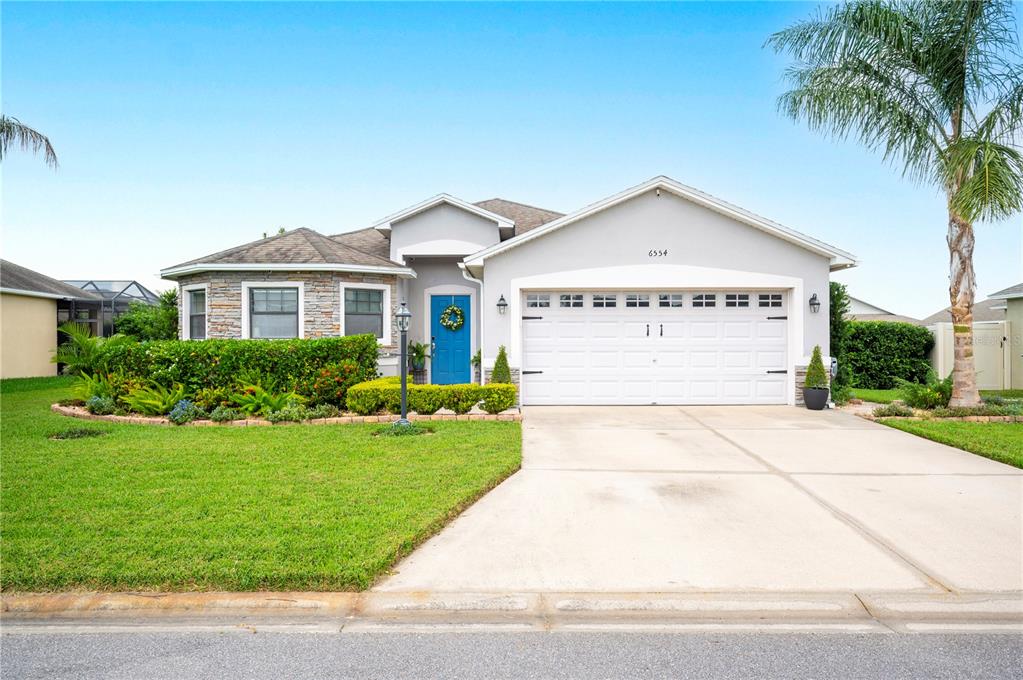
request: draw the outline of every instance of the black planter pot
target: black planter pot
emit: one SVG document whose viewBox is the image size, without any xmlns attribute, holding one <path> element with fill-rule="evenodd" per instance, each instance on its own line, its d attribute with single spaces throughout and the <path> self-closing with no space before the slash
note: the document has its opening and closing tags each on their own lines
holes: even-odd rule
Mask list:
<svg viewBox="0 0 1023 680">
<path fill-rule="evenodd" d="M 825 388 L 814 388 L 804 387 L 804 401 L 807 409 L 812 410 L 823 410 L 827 403 L 829 395 L 829 389 Z"/>
</svg>

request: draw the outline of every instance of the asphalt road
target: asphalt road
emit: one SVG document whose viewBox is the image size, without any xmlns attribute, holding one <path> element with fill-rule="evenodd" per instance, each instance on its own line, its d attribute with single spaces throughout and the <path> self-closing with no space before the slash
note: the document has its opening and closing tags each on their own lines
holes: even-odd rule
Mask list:
<svg viewBox="0 0 1023 680">
<path fill-rule="evenodd" d="M 205 632 L 181 633 L 33 633 L 6 633 L 0 637 L 0 672 L 5 680 L 25 678 L 73 679 L 250 678 L 577 678 L 885 678 L 1023 678 L 1023 636 L 1012 634 L 959 634 L 937 635 L 802 633 L 798 634 L 558 633 L 281 633 Z"/>
</svg>

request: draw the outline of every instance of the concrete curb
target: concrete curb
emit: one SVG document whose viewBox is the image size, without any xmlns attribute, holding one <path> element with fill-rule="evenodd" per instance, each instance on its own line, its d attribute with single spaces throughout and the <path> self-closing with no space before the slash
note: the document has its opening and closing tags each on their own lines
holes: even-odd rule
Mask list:
<svg viewBox="0 0 1023 680">
<path fill-rule="evenodd" d="M 90 413 L 82 407 L 53 404 L 50 410 L 61 415 L 86 420 L 117 423 L 168 426 L 173 425 L 166 417 L 99 415 Z M 421 415 L 413 413 L 408 415 L 408 419 L 413 422 L 438 421 L 495 421 L 518 422 L 522 420 L 522 414 L 517 411 L 507 411 L 499 414 L 488 414 L 474 413 L 458 415 L 452 414 L 443 414 Z M 397 419 L 396 415 L 372 415 L 368 416 L 346 415 L 332 418 L 312 419 L 301 423 L 291 422 L 276 423 L 283 426 L 390 423 Z M 184 424 L 185 427 L 222 427 L 269 426 L 275 424 L 263 419 L 246 419 L 219 423 L 208 420 L 198 420 Z"/>
<path fill-rule="evenodd" d="M 391 592 L 339 593 L 265 592 L 257 593 L 13 593 L 0 596 L 5 627 L 15 624 L 34 630 L 106 628 L 121 625 L 143 628 L 184 626 L 260 627 L 266 631 L 288 626 L 315 627 L 329 632 L 476 630 L 540 631 L 553 630 L 651 630 L 704 631 L 745 630 L 867 632 L 945 632 L 960 630 L 1023 633 L 1023 593 L 748 593 L 653 593 L 507 592 L 479 593 Z"/>
</svg>

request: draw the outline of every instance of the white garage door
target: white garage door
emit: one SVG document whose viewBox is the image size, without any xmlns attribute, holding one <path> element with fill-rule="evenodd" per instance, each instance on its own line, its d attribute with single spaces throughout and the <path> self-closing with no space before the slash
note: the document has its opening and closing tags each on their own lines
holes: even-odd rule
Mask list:
<svg viewBox="0 0 1023 680">
<path fill-rule="evenodd" d="M 554 291 L 523 294 L 523 327 L 522 396 L 524 404 L 786 404 L 787 295 L 780 291 L 610 291 L 606 292 Z"/>
</svg>

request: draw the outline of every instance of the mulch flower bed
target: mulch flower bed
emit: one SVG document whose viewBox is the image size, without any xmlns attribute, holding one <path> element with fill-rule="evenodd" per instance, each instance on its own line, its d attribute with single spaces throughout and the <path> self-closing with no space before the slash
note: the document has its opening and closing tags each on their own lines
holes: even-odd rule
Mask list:
<svg viewBox="0 0 1023 680">
<path fill-rule="evenodd" d="M 53 404 L 51 410 L 62 415 L 87 420 L 124 423 L 130 424 L 163 425 L 168 426 L 173 424 L 165 417 L 156 417 L 136 415 L 127 416 L 111 415 L 98 415 L 88 412 L 84 407 Z M 522 421 L 521 413 L 510 410 L 499 414 L 484 414 L 476 413 L 460 415 L 446 414 L 421 415 L 412 413 L 407 416 L 410 421 Z M 327 425 L 342 424 L 387 423 L 393 422 L 398 416 L 392 414 L 363 416 L 359 415 L 347 415 L 329 418 L 312 419 L 300 422 L 283 422 L 276 425 Z M 209 420 L 197 420 L 186 423 L 182 426 L 269 426 L 275 424 L 265 419 L 244 419 L 222 422 L 216 422 Z"/>
</svg>

